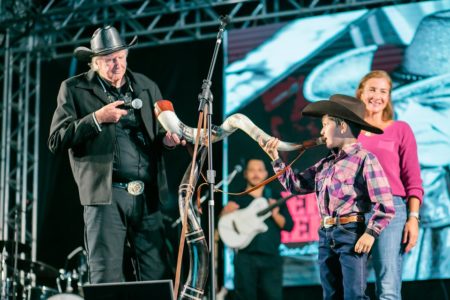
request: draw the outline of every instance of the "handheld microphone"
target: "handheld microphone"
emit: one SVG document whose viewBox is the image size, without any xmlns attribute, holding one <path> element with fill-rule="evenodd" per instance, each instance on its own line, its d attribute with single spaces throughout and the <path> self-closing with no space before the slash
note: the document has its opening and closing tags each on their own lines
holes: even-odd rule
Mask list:
<svg viewBox="0 0 450 300">
<path fill-rule="evenodd" d="M 242 171 L 243 169 L 241 165 L 237 164 L 234 168 L 234 172 L 235 171 L 238 173 Z"/>
<path fill-rule="evenodd" d="M 225 26 L 230 23 L 231 19 L 228 15 L 221 15 L 219 19 L 222 25 Z"/>
<path fill-rule="evenodd" d="M 141 109 L 143 104 L 142 100 L 138 98 L 137 98 L 135 99 L 134 99 L 130 102 L 126 102 L 121 105 L 117 106 L 118 108 L 123 109 L 127 109 L 125 110 L 132 109 Z"/>
</svg>

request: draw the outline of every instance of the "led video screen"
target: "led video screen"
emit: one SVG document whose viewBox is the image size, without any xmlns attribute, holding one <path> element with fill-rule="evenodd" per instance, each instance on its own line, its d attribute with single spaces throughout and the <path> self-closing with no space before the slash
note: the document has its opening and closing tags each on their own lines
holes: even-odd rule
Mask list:
<svg viewBox="0 0 450 300">
<path fill-rule="evenodd" d="M 284 141 L 295 142 L 306 140 L 319 136 L 320 121 L 301 116 L 301 110 L 308 103 L 324 99 L 335 93 L 354 95 L 359 80 L 371 70 L 381 69 L 387 71 L 393 80 L 392 98 L 396 119 L 405 121 L 411 126 L 417 140 L 421 173 L 425 194 L 421 212 L 420 234 L 416 247 L 404 256 L 403 280 L 419 280 L 443 278 L 450 278 L 450 66 L 450 1 L 428 1 L 366 10 L 366 9 L 298 19 L 288 22 L 246 29 L 229 30 L 225 39 L 224 98 L 224 118 L 236 113 L 242 113 L 267 133 Z M 294 221 L 294 228 L 291 233 L 283 232 L 280 250 L 284 260 L 284 286 L 293 286 L 319 284 L 319 268 L 317 263 L 319 218 L 315 195 L 297 196 L 286 203 Z M 269 159 L 256 143 L 243 133 L 235 133 L 224 142 L 224 175 L 246 159 L 254 157 L 264 159 L 270 168 Z M 323 148 L 310 149 L 293 167 L 298 170 L 302 170 L 322 157 L 326 153 Z M 225 248 L 225 287 L 233 289 L 233 250 Z M 281 197 L 282 187 L 274 181 L 270 188 L 276 198 Z M 225 190 L 231 191 L 242 189 L 242 179 L 238 178 Z M 291 161 L 296 154 L 287 152 L 281 154 L 284 161 Z M 224 196 L 225 203 L 234 196 Z"/>
</svg>

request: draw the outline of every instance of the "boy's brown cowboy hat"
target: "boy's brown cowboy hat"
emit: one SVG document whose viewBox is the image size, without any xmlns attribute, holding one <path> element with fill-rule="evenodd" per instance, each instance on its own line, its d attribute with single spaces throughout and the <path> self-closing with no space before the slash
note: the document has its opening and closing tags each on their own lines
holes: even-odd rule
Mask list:
<svg viewBox="0 0 450 300">
<path fill-rule="evenodd" d="M 323 100 L 309 104 L 303 109 L 302 114 L 308 116 L 317 117 L 321 117 L 324 115 L 335 117 L 354 123 L 362 129 L 373 133 L 380 134 L 384 131 L 371 125 L 364 120 L 365 110 L 366 110 L 365 105 L 362 101 L 350 96 L 338 94 L 330 96 L 329 100 Z"/>
<path fill-rule="evenodd" d="M 102 56 L 106 55 L 125 49 L 129 48 L 136 44 L 137 40 L 137 36 L 135 36 L 129 44 L 126 44 L 124 40 L 121 38 L 117 29 L 109 25 L 102 28 L 98 28 L 94 33 L 90 41 L 91 48 L 83 47 L 84 46 L 78 47 L 74 50 L 74 55 L 78 60 L 85 61 L 89 61 L 92 57 L 97 56 Z"/>
</svg>

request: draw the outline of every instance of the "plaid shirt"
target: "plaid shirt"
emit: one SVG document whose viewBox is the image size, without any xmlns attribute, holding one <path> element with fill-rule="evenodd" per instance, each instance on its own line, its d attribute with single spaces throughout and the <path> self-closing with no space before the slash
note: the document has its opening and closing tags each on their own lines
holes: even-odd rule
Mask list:
<svg viewBox="0 0 450 300">
<path fill-rule="evenodd" d="M 335 217 L 358 213 L 366 213 L 372 211 L 372 203 L 374 213 L 368 223 L 366 232 L 377 237 L 395 215 L 395 210 L 390 186 L 381 165 L 373 154 L 362 148 L 360 142 L 346 146 L 336 154 L 332 154 L 324 158 L 313 166 L 296 175 L 290 167 L 278 178 L 281 184 L 289 191 L 304 194 L 315 192 L 318 200 L 319 211 L 322 218 L 329 216 Z M 275 173 L 282 170 L 286 165 L 279 159 L 272 162 Z"/>
</svg>

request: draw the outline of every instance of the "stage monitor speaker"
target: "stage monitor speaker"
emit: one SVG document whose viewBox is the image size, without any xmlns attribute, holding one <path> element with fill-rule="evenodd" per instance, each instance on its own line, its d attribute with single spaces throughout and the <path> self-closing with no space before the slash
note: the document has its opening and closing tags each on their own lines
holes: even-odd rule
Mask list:
<svg viewBox="0 0 450 300">
<path fill-rule="evenodd" d="M 171 280 L 158 280 L 154 281 L 131 282 L 119 283 L 88 284 L 83 286 L 84 298 L 86 300 L 161 300 L 174 300 L 173 293 L 173 286 Z"/>
</svg>

